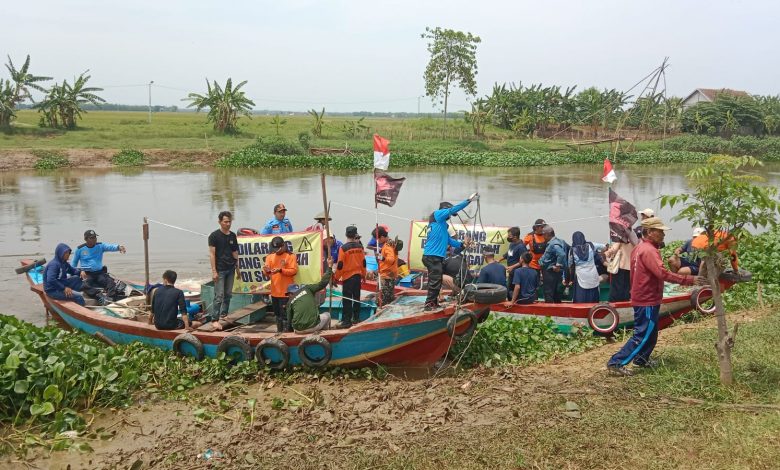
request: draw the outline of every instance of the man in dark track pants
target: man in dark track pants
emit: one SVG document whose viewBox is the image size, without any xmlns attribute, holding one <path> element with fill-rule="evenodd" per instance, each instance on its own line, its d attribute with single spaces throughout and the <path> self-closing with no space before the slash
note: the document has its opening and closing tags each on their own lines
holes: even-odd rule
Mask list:
<svg viewBox="0 0 780 470">
<path fill-rule="evenodd" d="M 355 226 L 348 226 L 345 233 L 347 240 L 339 250 L 337 268 L 334 274 L 334 279 L 342 281 L 342 303 L 343 307 L 341 322 L 337 325 L 338 329 L 348 328 L 359 321 L 361 284 L 362 280 L 366 278 L 366 267 L 364 247 L 360 241 L 360 236 Z"/>
<path fill-rule="evenodd" d="M 664 281 L 684 285 L 706 285 L 706 279 L 700 276 L 691 276 L 675 274 L 664 268 L 659 249 L 664 240 L 665 232 L 669 227 L 665 226 L 660 218 L 650 217 L 642 221 L 643 239 L 633 250 L 631 256 L 631 301 L 634 311 L 634 326 L 633 335 L 621 349 L 610 358 L 607 367 L 612 375 L 633 376 L 633 371 L 625 367 L 632 362 L 639 367 L 654 367 L 656 362 L 649 358 L 657 342 L 659 313 L 663 295 Z"/>
<path fill-rule="evenodd" d="M 454 206 L 448 202 L 441 202 L 438 209 L 429 216 L 429 228 L 423 254 L 422 261 L 428 272 L 428 286 L 425 310 L 429 311 L 439 309 L 438 298 L 442 285 L 443 267 L 443 262 L 446 255 L 448 246 L 458 249 L 464 244 L 448 235 L 448 222 L 451 216 L 462 210 L 479 197 L 478 193 L 474 193 L 467 199 Z"/>
<path fill-rule="evenodd" d="M 546 246 L 544 254 L 539 260 L 539 264 L 543 270 L 542 281 L 544 292 L 544 301 L 547 303 L 561 303 L 562 299 L 561 287 L 567 270 L 569 246 L 566 242 L 561 239 L 556 237 L 553 229 L 550 225 L 545 225 L 542 230 Z"/>
</svg>

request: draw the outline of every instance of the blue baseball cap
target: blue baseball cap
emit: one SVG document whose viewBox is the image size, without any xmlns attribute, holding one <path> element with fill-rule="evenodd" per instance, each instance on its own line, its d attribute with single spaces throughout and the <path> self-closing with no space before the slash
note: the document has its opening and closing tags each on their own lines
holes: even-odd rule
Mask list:
<svg viewBox="0 0 780 470">
<path fill-rule="evenodd" d="M 298 284 L 290 284 L 287 288 L 287 294 L 293 294 L 300 290 L 301 286 Z"/>
</svg>

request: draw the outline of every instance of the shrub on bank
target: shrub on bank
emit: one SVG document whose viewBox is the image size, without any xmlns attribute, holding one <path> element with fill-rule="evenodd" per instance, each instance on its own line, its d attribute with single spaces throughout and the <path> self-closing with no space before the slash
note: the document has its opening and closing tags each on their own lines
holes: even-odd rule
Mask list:
<svg viewBox="0 0 780 470">
<path fill-rule="evenodd" d="M 112 164 L 125 167 L 142 166 L 145 164 L 145 156 L 143 152 L 133 149 L 124 149 L 112 156 Z"/>
<path fill-rule="evenodd" d="M 60 151 L 53 151 L 48 150 L 44 151 L 33 151 L 33 153 L 37 158 L 34 168 L 38 170 L 51 170 L 70 166 L 70 162 L 64 153 Z"/>
<path fill-rule="evenodd" d="M 305 152 L 301 142 L 292 140 L 278 135 L 271 135 L 273 136 L 258 137 L 256 143 L 253 145 L 258 151 L 269 154 L 286 156 L 295 155 L 304 155 Z"/>
<path fill-rule="evenodd" d="M 613 158 L 612 152 L 565 152 L 531 151 L 521 153 L 495 152 L 445 151 L 421 154 L 410 152 L 392 152 L 393 167 L 445 166 L 523 167 L 588 163 L 593 164 L 601 164 L 605 158 Z M 363 155 L 343 156 L 330 155 L 320 156 L 303 155 L 287 156 L 274 155 L 255 146 L 251 146 L 232 153 L 216 162 L 217 167 L 256 167 L 260 168 L 281 167 L 307 167 L 345 169 L 371 169 L 373 165 L 373 156 L 367 152 Z M 617 161 L 623 164 L 698 163 L 707 161 L 708 154 L 695 152 L 676 151 L 646 150 L 617 154 Z"/>
<path fill-rule="evenodd" d="M 768 161 L 780 161 L 780 137 L 769 137 L 761 138 L 750 136 L 736 136 L 731 139 L 726 139 L 718 137 L 699 135 L 683 135 L 666 140 L 664 144 L 668 149 L 710 153 L 715 154 L 725 154 L 738 156 L 749 155 Z"/>
</svg>

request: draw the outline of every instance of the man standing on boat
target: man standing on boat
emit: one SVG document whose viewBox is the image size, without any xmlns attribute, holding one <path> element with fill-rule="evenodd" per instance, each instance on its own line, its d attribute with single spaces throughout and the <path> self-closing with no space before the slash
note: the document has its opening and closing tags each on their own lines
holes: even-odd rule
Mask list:
<svg viewBox="0 0 780 470">
<path fill-rule="evenodd" d="M 103 265 L 103 252 L 115 252 L 126 253 L 126 248 L 122 245 L 97 242 L 97 233 L 93 230 L 87 230 L 84 234 L 85 243 L 78 246 L 73 255 L 71 263 L 74 268 L 79 268 L 81 279 L 85 281 L 86 286 L 93 288 L 100 288 L 104 289 L 105 295 L 97 294 L 99 302 L 104 305 L 112 301 L 118 300 L 117 295 L 117 283 L 107 272 L 107 267 Z M 87 293 L 92 295 L 92 292 L 88 290 Z M 119 293 L 123 296 L 124 293 Z"/>
<path fill-rule="evenodd" d="M 634 326 L 633 335 L 619 351 L 611 357 L 607 366 L 612 375 L 633 376 L 633 371 L 625 367 L 632 362 L 639 367 L 654 367 L 656 363 L 649 358 L 657 342 L 659 314 L 663 296 L 664 281 L 684 285 L 705 285 L 706 281 L 705 277 L 675 274 L 664 268 L 659 249 L 665 238 L 665 231 L 670 230 L 659 217 L 649 217 L 641 221 L 643 240 L 631 251 L 631 302 L 634 312 Z"/>
<path fill-rule="evenodd" d="M 262 229 L 260 233 L 266 235 L 275 234 L 275 235 L 294 232 L 290 220 L 286 216 L 287 210 L 284 204 L 280 203 L 275 205 L 273 209 L 274 213 L 274 217 L 269 220 Z"/>
<path fill-rule="evenodd" d="M 270 247 L 273 252 L 266 257 L 263 268 L 266 274 L 270 276 L 272 308 L 276 318 L 277 330 L 280 334 L 292 327 L 286 323 L 285 307 L 288 299 L 287 292 L 288 286 L 294 283 L 294 278 L 298 271 L 297 257 L 287 249 L 287 245 L 281 236 L 276 236 L 271 240 Z"/>
<path fill-rule="evenodd" d="M 428 288 L 425 306 L 426 311 L 434 310 L 439 308 L 438 298 L 442 286 L 443 264 L 449 245 L 456 249 L 463 247 L 463 243 L 451 237 L 448 232 L 448 223 L 451 216 L 462 210 L 479 197 L 479 193 L 473 193 L 469 198 L 454 206 L 448 202 L 441 202 L 438 209 L 429 216 L 428 232 L 423 253 L 422 261 L 428 272 Z"/>
<path fill-rule="evenodd" d="M 238 255 L 238 244 L 236 234 L 230 230 L 232 223 L 232 213 L 228 211 L 223 211 L 218 214 L 218 219 L 220 228 L 209 235 L 208 240 L 211 267 L 214 284 L 214 300 L 211 311 L 210 318 L 214 328 L 218 330 L 222 329 L 218 320 L 227 315 L 232 294 L 234 279 L 239 276 L 241 272 L 237 269 Z"/>
<path fill-rule="evenodd" d="M 530 232 L 524 237 L 523 242 L 528 250 L 532 253 L 532 260 L 530 264 L 531 268 L 536 270 L 541 280 L 541 268 L 539 264 L 539 261 L 546 249 L 547 245 L 542 230 L 546 224 L 545 219 L 537 219 L 532 228 L 532 232 Z"/>
<path fill-rule="evenodd" d="M 561 287 L 568 264 L 568 252 L 570 248 L 568 244 L 563 240 L 556 237 L 554 230 L 550 225 L 545 225 L 542 229 L 542 234 L 544 238 L 546 247 L 543 255 L 539 260 L 539 264 L 543 270 L 542 279 L 542 283 L 544 291 L 544 299 L 546 303 L 561 303 L 562 299 L 562 291 Z"/>
<path fill-rule="evenodd" d="M 333 278 L 342 282 L 342 319 L 338 325 L 338 329 L 348 328 L 359 321 L 361 284 L 367 273 L 364 248 L 360 241 L 360 237 L 356 226 L 347 226 L 345 233 L 347 240 L 339 250 L 337 267 Z"/>
</svg>

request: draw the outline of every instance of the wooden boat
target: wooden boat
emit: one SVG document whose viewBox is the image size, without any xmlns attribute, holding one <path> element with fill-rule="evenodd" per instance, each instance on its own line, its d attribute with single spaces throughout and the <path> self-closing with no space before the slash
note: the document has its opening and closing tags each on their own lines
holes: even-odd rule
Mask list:
<svg viewBox="0 0 780 470">
<path fill-rule="evenodd" d="M 618 302 L 581 303 L 565 302 L 557 304 L 538 301 L 532 304 L 513 304 L 508 302 L 492 305 L 491 310 L 496 316 L 517 319 L 532 317 L 546 317 L 552 319 L 558 326 L 561 333 L 570 333 L 574 328 L 589 327 L 598 334 L 610 335 L 619 328 L 633 328 L 634 320 L 633 308 L 630 301 Z M 685 287 L 666 283 L 660 311 L 659 320 L 659 329 L 666 328 L 686 314 L 696 310 L 701 314 L 712 314 L 716 310 L 712 301 L 712 287 Z M 736 275 L 725 274 L 721 277 L 720 286 L 723 292 L 737 283 L 749 280 L 751 276 L 746 270 Z M 603 300 L 608 298 L 608 286 L 602 288 L 600 296 Z"/>
<path fill-rule="evenodd" d="M 20 271 L 24 272 L 33 292 L 38 294 L 47 312 L 65 328 L 79 330 L 91 335 L 96 335 L 109 342 L 125 344 L 137 341 L 163 349 L 171 350 L 200 359 L 205 356 L 216 357 L 221 351 L 237 361 L 255 359 L 277 369 L 290 365 L 358 367 L 377 364 L 410 367 L 431 366 L 446 353 L 455 338 L 473 333 L 477 318 L 470 310 L 459 310 L 455 304 L 446 305 L 439 311 L 423 312 L 424 296 L 404 295 L 396 302 L 378 310 L 366 320 L 348 329 L 329 329 L 316 334 L 276 333 L 275 322 L 267 320 L 235 327 L 229 331 L 210 331 L 158 330 L 148 322 L 148 314 L 138 309 L 138 304 L 83 307 L 74 302 L 53 300 L 44 294 L 42 283 L 42 266 L 36 266 L 32 260 L 22 260 Z M 135 310 L 136 314 L 129 319 L 126 310 L 122 316 L 115 311 L 122 308 Z M 250 310 L 263 306 L 256 303 L 239 307 Z M 135 301 L 146 298 L 142 295 L 131 298 Z M 479 309 L 473 303 L 470 309 Z"/>
</svg>

